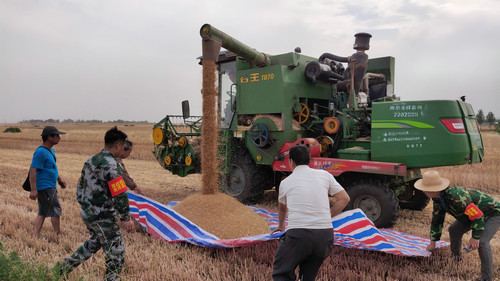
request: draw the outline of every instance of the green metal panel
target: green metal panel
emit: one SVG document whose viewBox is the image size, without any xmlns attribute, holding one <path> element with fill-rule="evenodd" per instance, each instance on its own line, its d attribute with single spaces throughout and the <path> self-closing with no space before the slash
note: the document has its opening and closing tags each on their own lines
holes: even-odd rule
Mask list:
<svg viewBox="0 0 500 281">
<path fill-rule="evenodd" d="M 239 84 L 237 101 L 237 114 L 256 114 L 279 113 L 291 114 L 293 106 L 302 98 L 310 98 L 328 100 L 331 96 L 331 86 L 326 83 L 321 83 L 311 84 L 305 80 L 304 69 L 306 63 L 317 59 L 294 53 L 289 53 L 270 57 L 272 66 L 266 67 L 253 67 L 249 64 L 241 61 L 237 62 L 237 75 Z"/>
<path fill-rule="evenodd" d="M 475 114 L 470 104 L 462 101 L 458 101 L 459 104 L 463 112 L 464 116 L 465 124 L 465 128 L 470 138 L 470 148 L 472 152 L 471 157 L 471 163 L 481 162 L 484 153 L 484 149 L 481 135 L 478 126 Z"/>
<path fill-rule="evenodd" d="M 269 130 L 269 134 L 270 142 L 268 146 L 261 148 L 257 147 L 253 144 L 251 140 L 251 136 L 249 131 L 243 131 L 243 136 L 245 139 L 245 144 L 253 159 L 258 164 L 272 165 L 274 158 L 277 154 L 282 145 L 286 142 L 295 141 L 300 137 L 298 136 L 303 131 L 279 131 L 277 126 L 274 121 L 267 117 L 261 117 L 254 120 L 253 124 L 260 123 L 265 125 Z"/>
<path fill-rule="evenodd" d="M 434 101 L 421 101 L 373 103 L 372 110 L 372 155 L 371 160 L 375 161 L 396 162 L 403 163 L 409 167 L 417 167 L 422 168 L 435 166 L 456 165 L 468 163 L 472 153 L 469 134 L 463 133 L 452 133 L 443 125 L 440 119 L 464 119 L 459 101 L 445 100 L 436 100 Z"/>
<path fill-rule="evenodd" d="M 283 66 L 273 66 L 269 67 L 245 70 L 238 73 L 240 85 L 236 101 L 237 103 L 237 114 L 254 114 L 277 113 L 283 112 L 285 107 L 288 105 L 293 104 L 294 99 L 294 95 L 285 95 L 285 89 L 283 86 L 283 74 Z"/>
<path fill-rule="evenodd" d="M 337 152 L 339 156 L 339 158 L 345 159 L 356 160 L 360 160 L 369 161 L 370 159 L 370 150 L 360 149 L 339 149 Z"/>
<path fill-rule="evenodd" d="M 380 73 L 385 75 L 387 81 L 391 83 L 393 86 L 395 83 L 394 78 L 395 62 L 395 58 L 393 57 L 387 56 L 389 57 L 385 57 L 375 58 L 369 59 L 367 70 L 367 72 L 376 73 Z"/>
</svg>

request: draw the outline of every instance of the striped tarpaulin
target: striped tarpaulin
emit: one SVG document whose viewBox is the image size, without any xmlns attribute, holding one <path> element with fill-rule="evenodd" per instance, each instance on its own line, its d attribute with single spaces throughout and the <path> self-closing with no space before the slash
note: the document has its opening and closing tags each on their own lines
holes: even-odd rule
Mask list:
<svg viewBox="0 0 500 281">
<path fill-rule="evenodd" d="M 144 196 L 128 192 L 131 214 L 150 235 L 163 239 L 169 242 L 185 242 L 200 246 L 224 248 L 238 247 L 270 240 L 279 238 L 284 232 L 276 233 L 272 235 L 268 233 L 254 236 L 234 239 L 219 239 L 214 235 L 203 230 L 170 208 L 178 202 L 169 202 L 166 206 Z M 407 256 L 427 256 L 431 254 L 425 250 L 430 240 L 389 229 L 377 229 L 359 208 L 344 212 L 332 219 L 334 230 L 334 243 L 339 246 L 386 252 L 391 254 Z M 253 211 L 265 219 L 272 230 L 278 226 L 278 214 L 271 211 L 253 206 L 249 206 Z M 440 247 L 447 246 L 447 242 L 439 241 L 436 246 Z"/>
</svg>

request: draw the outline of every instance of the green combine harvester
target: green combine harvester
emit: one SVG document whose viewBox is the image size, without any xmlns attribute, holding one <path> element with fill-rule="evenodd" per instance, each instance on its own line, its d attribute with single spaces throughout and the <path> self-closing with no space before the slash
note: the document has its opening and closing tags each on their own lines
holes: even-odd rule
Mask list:
<svg viewBox="0 0 500 281">
<path fill-rule="evenodd" d="M 311 154 L 311 167 L 328 171 L 341 183 L 352 199 L 346 209 L 361 208 L 377 227 L 390 227 L 396 222 L 400 207 L 415 210 L 423 210 L 429 201 L 425 195 L 413 187 L 414 182 L 421 178 L 421 168 L 468 164 L 482 161 L 483 146 L 475 115 L 471 105 L 461 100 L 402 101 L 394 95 L 395 58 L 389 57 L 368 59 L 370 33 L 355 34 L 354 54 L 346 57 L 325 53 L 318 58 L 302 55 L 298 47 L 293 52 L 276 55 L 269 55 L 256 51 L 206 23 L 200 30 L 204 52 L 217 57 L 218 83 L 218 105 L 220 132 L 219 154 L 221 159 L 220 188 L 242 202 L 256 202 L 265 191 L 274 187 L 278 190 L 280 181 L 292 172 L 287 161 L 289 148 L 296 145 L 307 145 Z M 202 118 L 189 116 L 189 102 L 183 101 L 183 116 L 167 116 L 153 127 L 154 155 L 161 165 L 172 173 L 183 177 L 201 170 L 200 152 L 196 142 L 201 138 Z M 220 52 L 221 46 L 227 50 Z"/>
</svg>

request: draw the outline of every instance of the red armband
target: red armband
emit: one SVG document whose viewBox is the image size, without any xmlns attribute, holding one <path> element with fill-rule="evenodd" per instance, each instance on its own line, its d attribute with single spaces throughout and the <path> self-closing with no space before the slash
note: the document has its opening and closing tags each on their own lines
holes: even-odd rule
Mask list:
<svg viewBox="0 0 500 281">
<path fill-rule="evenodd" d="M 474 203 L 470 203 L 466 208 L 464 213 L 468 216 L 470 220 L 474 220 L 481 217 L 483 214 L 483 213 Z"/>
<path fill-rule="evenodd" d="M 119 177 L 114 179 L 108 182 L 108 186 L 111 192 L 112 197 L 114 197 L 126 191 L 127 191 L 127 187 L 122 177 L 121 176 Z"/>
</svg>

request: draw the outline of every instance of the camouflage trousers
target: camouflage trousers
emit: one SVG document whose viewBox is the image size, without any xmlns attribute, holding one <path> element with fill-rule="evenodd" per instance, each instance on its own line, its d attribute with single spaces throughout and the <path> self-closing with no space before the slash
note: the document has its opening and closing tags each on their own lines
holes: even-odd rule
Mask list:
<svg viewBox="0 0 500 281">
<path fill-rule="evenodd" d="M 123 240 L 123 236 L 120 230 L 118 223 L 114 220 L 98 220 L 100 221 L 89 222 L 85 222 L 86 226 L 90 232 L 91 237 L 86 241 L 69 257 L 64 260 L 61 265 L 61 269 L 64 274 L 67 274 L 88 259 L 102 248 L 105 254 L 106 272 L 105 280 L 118 280 L 124 264 L 125 254 L 125 244 Z"/>
</svg>

